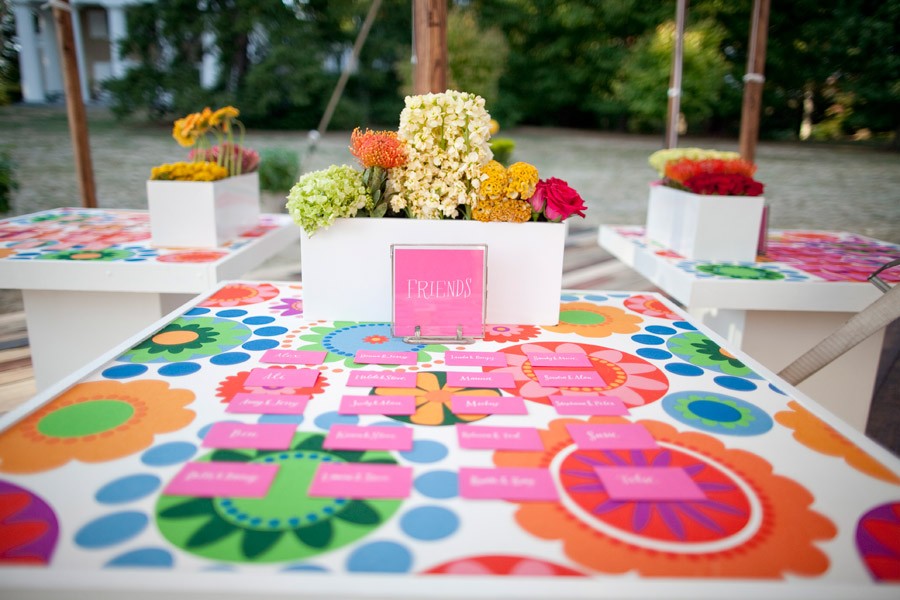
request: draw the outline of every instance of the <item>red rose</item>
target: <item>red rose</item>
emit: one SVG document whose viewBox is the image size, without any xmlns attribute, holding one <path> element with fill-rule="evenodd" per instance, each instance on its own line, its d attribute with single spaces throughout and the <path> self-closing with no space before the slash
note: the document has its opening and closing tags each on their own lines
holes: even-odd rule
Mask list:
<svg viewBox="0 0 900 600">
<path fill-rule="evenodd" d="M 564 181 L 557 178 L 552 177 L 546 180 L 541 180 L 537 183 L 535 191 L 530 200 L 535 213 L 542 213 L 548 221 L 559 222 L 575 214 L 584 217 L 584 212 L 587 208 L 581 196 Z"/>
</svg>

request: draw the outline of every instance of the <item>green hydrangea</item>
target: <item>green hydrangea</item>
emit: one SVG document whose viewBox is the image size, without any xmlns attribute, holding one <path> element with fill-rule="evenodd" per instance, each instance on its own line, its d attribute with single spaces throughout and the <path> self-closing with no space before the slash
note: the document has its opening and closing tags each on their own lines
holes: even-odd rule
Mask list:
<svg viewBox="0 0 900 600">
<path fill-rule="evenodd" d="M 374 205 L 373 199 L 363 182 L 362 173 L 349 166 L 343 165 L 334 165 L 325 170 L 312 172 L 302 176 L 289 192 L 286 207 L 294 221 L 303 228 L 307 235 L 311 235 L 320 228 L 330 226 L 336 218 L 354 217 L 360 209 L 372 209 Z"/>
</svg>

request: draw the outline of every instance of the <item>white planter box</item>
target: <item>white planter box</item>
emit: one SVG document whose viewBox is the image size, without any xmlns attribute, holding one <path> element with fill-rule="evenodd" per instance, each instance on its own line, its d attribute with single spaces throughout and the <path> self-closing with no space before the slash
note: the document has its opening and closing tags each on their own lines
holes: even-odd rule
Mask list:
<svg viewBox="0 0 900 600">
<path fill-rule="evenodd" d="M 176 181 L 147 181 L 147 191 L 151 230 L 151 243 L 156 246 L 173 247 L 214 248 L 236 238 L 242 233 L 258 224 L 260 211 L 259 190 L 259 177 L 257 172 L 210 182 Z"/>
<path fill-rule="evenodd" d="M 764 197 L 698 195 L 659 185 L 651 185 L 646 226 L 646 234 L 649 239 L 671 249 L 689 259 L 735 261 L 756 261 L 763 215 Z"/>
<path fill-rule="evenodd" d="M 567 225 L 563 223 L 484 223 L 475 221 L 355 218 L 338 220 L 329 228 L 301 238 L 301 253 L 304 313 L 304 319 L 391 322 L 391 294 L 392 274 L 390 248 L 391 244 L 486 244 L 488 249 L 487 322 L 493 324 L 520 324 L 553 325 L 558 324 L 563 257 Z"/>
</svg>

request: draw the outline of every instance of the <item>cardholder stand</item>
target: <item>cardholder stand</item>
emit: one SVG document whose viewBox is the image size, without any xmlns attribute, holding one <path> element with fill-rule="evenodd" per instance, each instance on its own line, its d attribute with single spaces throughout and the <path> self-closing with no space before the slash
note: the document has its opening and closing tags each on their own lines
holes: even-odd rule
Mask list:
<svg viewBox="0 0 900 600">
<path fill-rule="evenodd" d="M 462 336 L 462 326 L 458 324 L 456 336 L 423 336 L 421 332 L 421 326 L 415 325 L 415 334 L 412 336 L 407 336 L 403 338 L 403 342 L 410 344 L 440 344 L 444 343 L 471 344 L 475 342 L 475 338 Z"/>
</svg>

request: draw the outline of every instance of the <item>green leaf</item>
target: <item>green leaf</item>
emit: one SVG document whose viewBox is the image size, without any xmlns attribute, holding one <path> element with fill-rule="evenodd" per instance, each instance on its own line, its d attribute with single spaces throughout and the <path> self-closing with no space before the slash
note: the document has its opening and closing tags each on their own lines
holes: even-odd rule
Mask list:
<svg viewBox="0 0 900 600">
<path fill-rule="evenodd" d="M 214 514 L 213 503 L 211 498 L 194 498 L 185 502 L 174 505 L 160 512 L 159 516 L 163 518 L 169 518 L 176 519 L 192 517 L 201 515 Z"/>
<path fill-rule="evenodd" d="M 366 464 L 383 464 L 396 465 L 397 461 L 393 459 L 388 457 L 378 458 L 367 459 L 359 462 Z"/>
<path fill-rule="evenodd" d="M 297 450 L 321 450 L 323 449 L 322 445 L 325 438 L 321 435 L 317 434 L 303 440 L 292 449 Z"/>
<path fill-rule="evenodd" d="M 372 192 L 373 199 L 376 205 L 380 202 L 382 194 L 381 189 L 377 189 Z"/>
<path fill-rule="evenodd" d="M 226 462 L 249 462 L 250 457 L 240 452 L 224 449 L 226 450 L 216 450 L 210 457 L 211 461 L 217 462 L 221 461 Z"/>
<path fill-rule="evenodd" d="M 358 462 L 365 452 L 365 451 L 334 450 L 329 451 L 338 457 L 342 458 L 348 462 Z"/>
<path fill-rule="evenodd" d="M 380 515 L 364 501 L 356 500 L 351 500 L 342 511 L 336 513 L 335 517 L 351 523 L 362 525 L 371 525 L 380 523 L 381 519 Z"/>
<path fill-rule="evenodd" d="M 301 542 L 306 545 L 315 548 L 324 548 L 329 545 L 333 538 L 333 526 L 330 520 L 319 521 L 309 526 L 295 529 L 294 533 Z"/>
<path fill-rule="evenodd" d="M 191 549 L 211 544 L 217 542 L 234 533 L 240 529 L 217 516 L 215 516 L 195 532 L 186 542 L 186 548 Z"/>
<path fill-rule="evenodd" d="M 372 211 L 372 216 L 376 218 L 382 218 L 386 214 L 388 207 L 388 202 L 383 202 L 375 206 Z"/>
<path fill-rule="evenodd" d="M 263 554 L 273 547 L 285 533 L 284 531 L 274 531 L 246 530 L 241 546 L 243 552 L 247 558 L 255 558 Z"/>
</svg>

